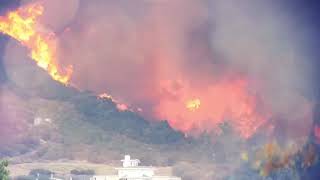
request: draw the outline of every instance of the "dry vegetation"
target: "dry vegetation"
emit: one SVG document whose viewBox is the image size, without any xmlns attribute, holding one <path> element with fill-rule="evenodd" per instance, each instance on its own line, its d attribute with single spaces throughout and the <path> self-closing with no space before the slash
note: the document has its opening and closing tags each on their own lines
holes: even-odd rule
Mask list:
<svg viewBox="0 0 320 180">
<path fill-rule="evenodd" d="M 69 174 L 71 170 L 78 169 L 88 170 L 86 169 L 94 170 L 96 174 L 100 175 L 107 174 L 116 174 L 115 166 L 111 166 L 106 164 L 97 164 L 81 161 L 53 161 L 49 162 L 37 162 L 29 163 L 15 164 L 11 164 L 8 169 L 10 170 L 11 174 L 11 176 L 21 176 L 29 174 L 31 170 L 36 169 L 44 169 L 49 170 L 57 174 Z M 172 168 L 168 167 L 157 167 L 157 169 L 156 173 L 162 175 L 171 175 L 172 173 Z"/>
</svg>

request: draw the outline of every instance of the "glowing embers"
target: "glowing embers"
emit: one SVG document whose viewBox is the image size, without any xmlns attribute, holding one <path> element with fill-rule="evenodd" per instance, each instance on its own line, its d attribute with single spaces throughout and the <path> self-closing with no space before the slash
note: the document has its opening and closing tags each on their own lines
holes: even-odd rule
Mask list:
<svg viewBox="0 0 320 180">
<path fill-rule="evenodd" d="M 195 111 L 200 108 L 201 103 L 200 99 L 194 99 L 187 101 L 186 106 L 186 108 L 190 110 L 191 111 Z"/>
<path fill-rule="evenodd" d="M 128 105 L 120 102 L 117 100 L 116 100 L 110 95 L 106 93 L 101 93 L 103 94 L 98 95 L 98 98 L 103 99 L 107 99 L 113 102 L 116 106 L 119 111 L 130 111 L 134 112 L 135 111 L 134 109 L 130 109 Z"/>
</svg>

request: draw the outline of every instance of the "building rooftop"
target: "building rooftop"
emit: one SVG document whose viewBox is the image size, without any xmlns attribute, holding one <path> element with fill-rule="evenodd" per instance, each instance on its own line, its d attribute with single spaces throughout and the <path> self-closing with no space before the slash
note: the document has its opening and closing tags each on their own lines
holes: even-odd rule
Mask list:
<svg viewBox="0 0 320 180">
<path fill-rule="evenodd" d="M 172 176 L 156 176 L 154 172 L 156 168 L 155 168 L 151 166 L 139 166 L 140 160 L 136 159 L 131 159 L 130 155 L 125 155 L 124 159 L 121 160 L 122 163 L 122 167 L 114 168 L 119 171 L 117 176 L 113 175 L 99 176 L 92 176 L 94 177 L 90 180 L 98 180 L 113 179 L 117 180 L 122 179 L 133 179 L 160 180 L 181 180 L 181 178 Z"/>
<path fill-rule="evenodd" d="M 124 159 L 122 160 L 121 160 L 123 164 L 124 169 L 125 168 L 130 167 L 138 167 L 140 162 L 140 160 L 136 159 L 131 159 L 130 155 L 125 155 Z"/>
</svg>

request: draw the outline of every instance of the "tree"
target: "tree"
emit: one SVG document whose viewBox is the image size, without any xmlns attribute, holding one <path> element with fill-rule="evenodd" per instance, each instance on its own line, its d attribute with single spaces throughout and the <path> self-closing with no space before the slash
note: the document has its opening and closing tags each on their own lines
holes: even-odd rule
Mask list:
<svg viewBox="0 0 320 180">
<path fill-rule="evenodd" d="M 8 161 L 0 161 L 0 180 L 8 180 L 9 178 L 9 172 L 6 168 L 8 167 Z"/>
</svg>

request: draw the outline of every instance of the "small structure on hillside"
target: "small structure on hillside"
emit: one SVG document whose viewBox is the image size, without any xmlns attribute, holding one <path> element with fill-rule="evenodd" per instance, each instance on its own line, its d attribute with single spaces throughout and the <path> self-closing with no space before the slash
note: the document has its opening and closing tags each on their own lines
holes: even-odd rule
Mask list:
<svg viewBox="0 0 320 180">
<path fill-rule="evenodd" d="M 52 119 L 48 118 L 46 118 L 36 117 L 34 120 L 33 124 L 34 126 L 38 126 L 46 124 L 52 124 Z"/>
<path fill-rule="evenodd" d="M 53 172 L 50 177 L 50 180 L 64 180 L 56 177 L 55 178 Z M 36 180 L 39 180 L 39 174 L 38 177 Z"/>
<path fill-rule="evenodd" d="M 125 155 L 124 159 L 122 161 L 122 167 L 117 168 L 115 169 L 119 172 L 118 173 L 117 175 L 100 175 L 94 176 L 89 180 L 181 180 L 181 178 L 172 176 L 159 176 L 155 175 L 155 168 L 150 166 L 139 166 L 140 160 L 136 159 L 131 159 L 130 155 Z"/>
</svg>

